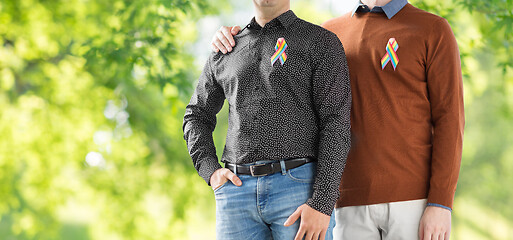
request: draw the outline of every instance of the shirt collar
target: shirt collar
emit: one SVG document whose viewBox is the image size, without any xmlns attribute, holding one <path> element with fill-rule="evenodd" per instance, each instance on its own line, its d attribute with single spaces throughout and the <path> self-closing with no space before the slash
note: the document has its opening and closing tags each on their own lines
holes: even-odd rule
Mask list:
<svg viewBox="0 0 513 240">
<path fill-rule="evenodd" d="M 272 24 L 272 22 L 278 22 L 287 29 L 288 29 L 293 22 L 298 18 L 292 10 L 288 10 L 288 11 L 280 15 L 274 19 L 269 22 L 270 23 Z M 247 26 L 247 27 L 251 27 L 256 29 L 260 29 L 261 28 L 259 24 L 256 21 L 254 16 L 251 21 Z"/>
<path fill-rule="evenodd" d="M 378 12 L 380 10 L 385 13 L 388 18 L 389 19 L 390 19 L 398 13 L 403 7 L 407 5 L 408 1 L 409 0 L 392 0 L 392 1 L 385 5 L 380 7 L 377 6 L 374 8 L 378 8 Z M 359 10 L 363 10 L 367 6 L 360 1 L 358 3 L 352 11 L 351 17 L 352 16 Z"/>
</svg>

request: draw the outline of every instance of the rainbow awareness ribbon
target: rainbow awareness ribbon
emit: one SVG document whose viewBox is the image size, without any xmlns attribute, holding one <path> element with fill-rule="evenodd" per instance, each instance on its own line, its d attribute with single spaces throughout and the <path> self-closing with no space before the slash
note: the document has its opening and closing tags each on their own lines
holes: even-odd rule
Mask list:
<svg viewBox="0 0 513 240">
<path fill-rule="evenodd" d="M 389 62 L 391 62 L 395 72 L 395 70 L 399 62 L 399 59 L 396 52 L 399 46 L 395 38 L 390 38 L 386 46 L 386 50 L 387 52 L 383 57 L 381 60 L 382 71 L 388 63 Z"/>
<path fill-rule="evenodd" d="M 276 52 L 272 55 L 271 60 L 271 65 L 275 65 L 274 64 L 279 58 L 281 65 L 283 65 L 287 58 L 287 54 L 286 56 L 285 51 L 287 48 L 287 44 L 284 38 L 279 38 L 277 41 L 275 48 Z"/>
</svg>

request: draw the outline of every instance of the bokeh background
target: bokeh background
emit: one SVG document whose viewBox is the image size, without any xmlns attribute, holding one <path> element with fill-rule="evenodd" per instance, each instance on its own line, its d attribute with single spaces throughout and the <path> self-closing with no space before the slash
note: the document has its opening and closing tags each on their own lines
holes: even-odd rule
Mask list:
<svg viewBox="0 0 513 240">
<path fill-rule="evenodd" d="M 215 204 L 212 191 L 195 172 L 183 141 L 181 126 L 183 113 L 201 69 L 210 51 L 210 39 L 221 25 L 246 25 L 253 15 L 252 0 L 0 0 L 0 239 L 70 239 L 74 240 L 105 239 L 215 239 Z M 412 0 L 412 5 L 448 18 L 460 47 L 465 89 L 466 125 L 462 166 L 453 215 L 452 239 L 513 239 L 513 0 Z M 354 0 L 292 0 L 292 8 L 299 17 L 318 24 L 348 11 L 354 4 Z M 223 108 L 214 137 L 220 155 L 227 126 L 227 112 Z"/>
</svg>

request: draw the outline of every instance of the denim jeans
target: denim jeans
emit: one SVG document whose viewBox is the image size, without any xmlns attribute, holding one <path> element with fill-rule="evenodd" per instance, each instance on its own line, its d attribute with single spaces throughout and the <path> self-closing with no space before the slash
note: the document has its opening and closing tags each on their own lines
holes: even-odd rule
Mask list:
<svg viewBox="0 0 513 240">
<path fill-rule="evenodd" d="M 299 228 L 300 218 L 292 226 L 286 227 L 283 225 L 286 220 L 298 207 L 306 202 L 312 193 L 312 189 L 316 168 L 316 163 L 309 163 L 285 172 L 284 171 L 267 176 L 257 177 L 246 175 L 238 175 L 242 182 L 242 186 L 238 187 L 229 181 L 215 190 L 216 206 L 216 228 L 218 240 L 239 240 L 254 239 L 293 240 Z M 334 214 L 332 214 L 328 231 L 326 235 L 326 239 L 333 239 L 332 230 L 335 225 Z"/>
</svg>

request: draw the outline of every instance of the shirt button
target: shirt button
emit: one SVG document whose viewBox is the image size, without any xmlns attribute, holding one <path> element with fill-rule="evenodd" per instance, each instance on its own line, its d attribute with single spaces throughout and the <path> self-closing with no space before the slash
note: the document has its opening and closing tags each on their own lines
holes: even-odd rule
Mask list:
<svg viewBox="0 0 513 240">
<path fill-rule="evenodd" d="M 249 24 L 248 23 L 247 28 L 251 28 L 251 24 Z"/>
</svg>

